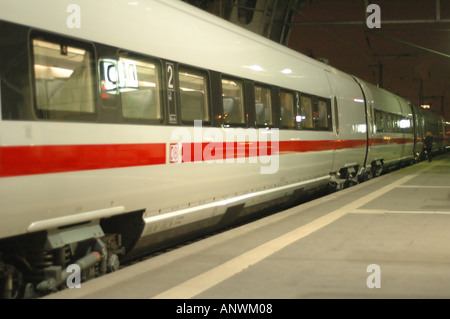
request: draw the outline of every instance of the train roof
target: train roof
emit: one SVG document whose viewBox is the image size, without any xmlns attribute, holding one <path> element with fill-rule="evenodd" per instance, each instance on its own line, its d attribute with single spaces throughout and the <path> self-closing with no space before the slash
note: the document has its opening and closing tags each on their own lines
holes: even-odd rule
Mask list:
<svg viewBox="0 0 450 319">
<path fill-rule="evenodd" d="M 253 80 L 273 84 L 292 89 L 302 88 L 303 91 L 320 96 L 330 96 L 330 91 L 326 76 L 323 71 L 344 73 L 329 66 L 215 16 L 181 1 L 171 0 L 160 1 L 156 0 L 117 0 L 113 1 L 101 0 L 92 1 L 84 0 L 77 1 L 80 27 L 69 27 L 68 22 L 76 13 L 71 5 L 74 1 L 48 0 L 1 0 L 0 19 L 85 40 L 101 43 L 149 55 Z"/>
</svg>

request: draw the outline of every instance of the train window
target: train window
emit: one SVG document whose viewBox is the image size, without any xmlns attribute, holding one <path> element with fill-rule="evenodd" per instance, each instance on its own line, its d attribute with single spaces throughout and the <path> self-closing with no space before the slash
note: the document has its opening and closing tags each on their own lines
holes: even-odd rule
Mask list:
<svg viewBox="0 0 450 319">
<path fill-rule="evenodd" d="M 206 73 L 198 70 L 194 70 L 183 67 L 179 67 L 179 72 L 180 98 L 181 112 L 181 120 L 184 122 L 192 122 L 195 120 L 201 120 L 204 122 L 209 122 L 210 120 L 208 89 L 208 77 Z"/>
<path fill-rule="evenodd" d="M 400 133 L 404 132 L 403 131 L 403 130 L 402 126 L 404 122 L 403 121 L 403 117 L 399 116 L 397 118 L 397 124 L 396 122 L 397 127 L 397 131 Z"/>
<path fill-rule="evenodd" d="M 301 95 L 300 100 L 300 113 L 298 121 L 296 121 L 300 123 L 300 129 L 314 129 L 313 105 L 312 97 L 308 96 Z"/>
<path fill-rule="evenodd" d="M 281 127 L 284 128 L 290 129 L 294 129 L 294 97 L 293 93 L 284 91 L 281 91 L 280 94 L 281 116 Z"/>
<path fill-rule="evenodd" d="M 401 120 L 400 116 L 396 115 L 393 115 L 393 132 L 398 133 L 400 133 L 401 132 L 400 127 L 400 120 Z"/>
<path fill-rule="evenodd" d="M 243 82 L 241 81 L 229 78 L 222 78 L 222 88 L 223 110 L 223 121 L 224 125 L 241 125 L 245 124 L 244 99 Z"/>
<path fill-rule="evenodd" d="M 339 134 L 339 118 L 338 105 L 336 95 L 334 98 L 334 104 L 335 122 L 336 130 L 336 134 Z"/>
<path fill-rule="evenodd" d="M 78 45 L 66 39 L 60 41 L 56 40 L 47 40 L 42 37 L 37 37 L 32 40 L 32 44 L 34 63 L 34 81 L 36 109 L 40 118 L 60 120 L 84 120 L 91 119 L 96 116 L 96 108 L 95 104 L 96 98 L 96 82 L 95 77 L 94 54 L 92 48 L 86 45 Z"/>
<path fill-rule="evenodd" d="M 117 60 L 113 59 L 100 59 L 99 62 L 100 88 L 101 86 L 101 101 L 103 107 L 108 107 L 115 108 L 118 94 L 118 73 Z"/>
<path fill-rule="evenodd" d="M 389 133 L 393 132 L 393 118 L 391 114 L 387 113 L 386 116 L 386 132 L 390 132 Z"/>
<path fill-rule="evenodd" d="M 162 88 L 161 72 L 161 68 L 160 64 L 147 58 L 131 56 L 126 52 L 119 54 L 119 60 L 117 66 L 118 71 L 116 75 L 120 94 L 122 109 L 122 114 L 125 119 L 132 121 L 161 123 L 163 119 L 162 96 L 161 92 Z"/>
<path fill-rule="evenodd" d="M 317 115 L 316 128 L 320 130 L 332 130 L 332 122 L 331 111 L 331 107 L 330 103 L 326 100 L 320 99 L 318 99 L 318 106 Z"/>
<path fill-rule="evenodd" d="M 375 110 L 375 116 L 376 132 L 374 133 L 380 132 L 378 133 L 384 132 L 384 123 L 383 114 L 381 111 L 377 110 Z"/>
<path fill-rule="evenodd" d="M 257 126 L 269 126 L 273 125 L 272 113 L 271 96 L 271 92 L 270 88 L 257 85 L 256 84 L 254 88 L 255 92 L 255 100 L 256 122 Z"/>
<path fill-rule="evenodd" d="M 412 119 L 410 118 L 411 119 L 406 118 L 402 118 L 400 121 L 399 126 L 400 124 L 400 129 L 405 133 L 413 133 L 412 124 Z"/>
</svg>

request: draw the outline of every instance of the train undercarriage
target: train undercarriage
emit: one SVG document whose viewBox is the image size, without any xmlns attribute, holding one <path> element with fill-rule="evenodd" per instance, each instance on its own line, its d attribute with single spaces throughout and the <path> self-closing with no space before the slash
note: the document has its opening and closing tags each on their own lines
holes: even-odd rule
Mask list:
<svg viewBox="0 0 450 319">
<path fill-rule="evenodd" d="M 142 228 L 142 212 L 137 212 L 108 218 L 101 221 L 91 221 L 75 225 L 70 225 L 49 231 L 44 231 L 5 239 L 0 242 L 0 299 L 23 299 L 38 298 L 62 289 L 79 287 L 80 283 L 119 269 L 121 259 L 135 242 Z"/>
<path fill-rule="evenodd" d="M 124 249 L 111 249 L 111 247 L 120 245 L 120 236 L 106 236 L 102 238 L 93 238 L 83 241 L 64 245 L 55 249 L 48 249 L 34 245 L 24 244 L 31 239 L 34 243 L 42 242 L 41 233 L 33 238 L 15 240 L 5 243 L 8 247 L 1 252 L 0 259 L 0 288 L 1 297 L 5 299 L 27 298 L 36 298 L 67 287 L 73 288 L 85 281 L 115 270 L 119 268 L 119 255 Z M 106 242 L 111 246 L 108 250 Z"/>
<path fill-rule="evenodd" d="M 383 171 L 384 167 L 382 160 L 373 161 L 373 162 L 365 167 L 358 165 L 349 165 L 332 174 L 330 179 L 329 188 L 332 192 L 341 190 L 368 180 L 380 176 Z"/>
</svg>

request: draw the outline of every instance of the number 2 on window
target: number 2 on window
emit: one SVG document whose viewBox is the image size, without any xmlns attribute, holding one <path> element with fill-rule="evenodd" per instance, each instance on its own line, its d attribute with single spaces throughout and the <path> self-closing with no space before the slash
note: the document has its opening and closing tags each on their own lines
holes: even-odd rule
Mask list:
<svg viewBox="0 0 450 319">
<path fill-rule="evenodd" d="M 168 83 L 168 87 L 169 89 L 173 89 L 174 88 L 173 79 L 173 64 L 167 64 Z"/>
</svg>

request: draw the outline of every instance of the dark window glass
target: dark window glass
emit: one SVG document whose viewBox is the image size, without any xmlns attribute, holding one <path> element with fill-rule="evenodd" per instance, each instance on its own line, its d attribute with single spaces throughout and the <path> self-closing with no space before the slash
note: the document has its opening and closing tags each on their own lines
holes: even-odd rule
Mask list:
<svg viewBox="0 0 450 319">
<path fill-rule="evenodd" d="M 181 113 L 181 117 L 182 121 L 191 122 L 195 120 L 201 120 L 204 122 L 209 122 L 210 120 L 208 89 L 208 77 L 206 73 L 201 71 L 188 69 L 189 68 L 180 67 L 179 72 L 180 97 Z"/>
</svg>

